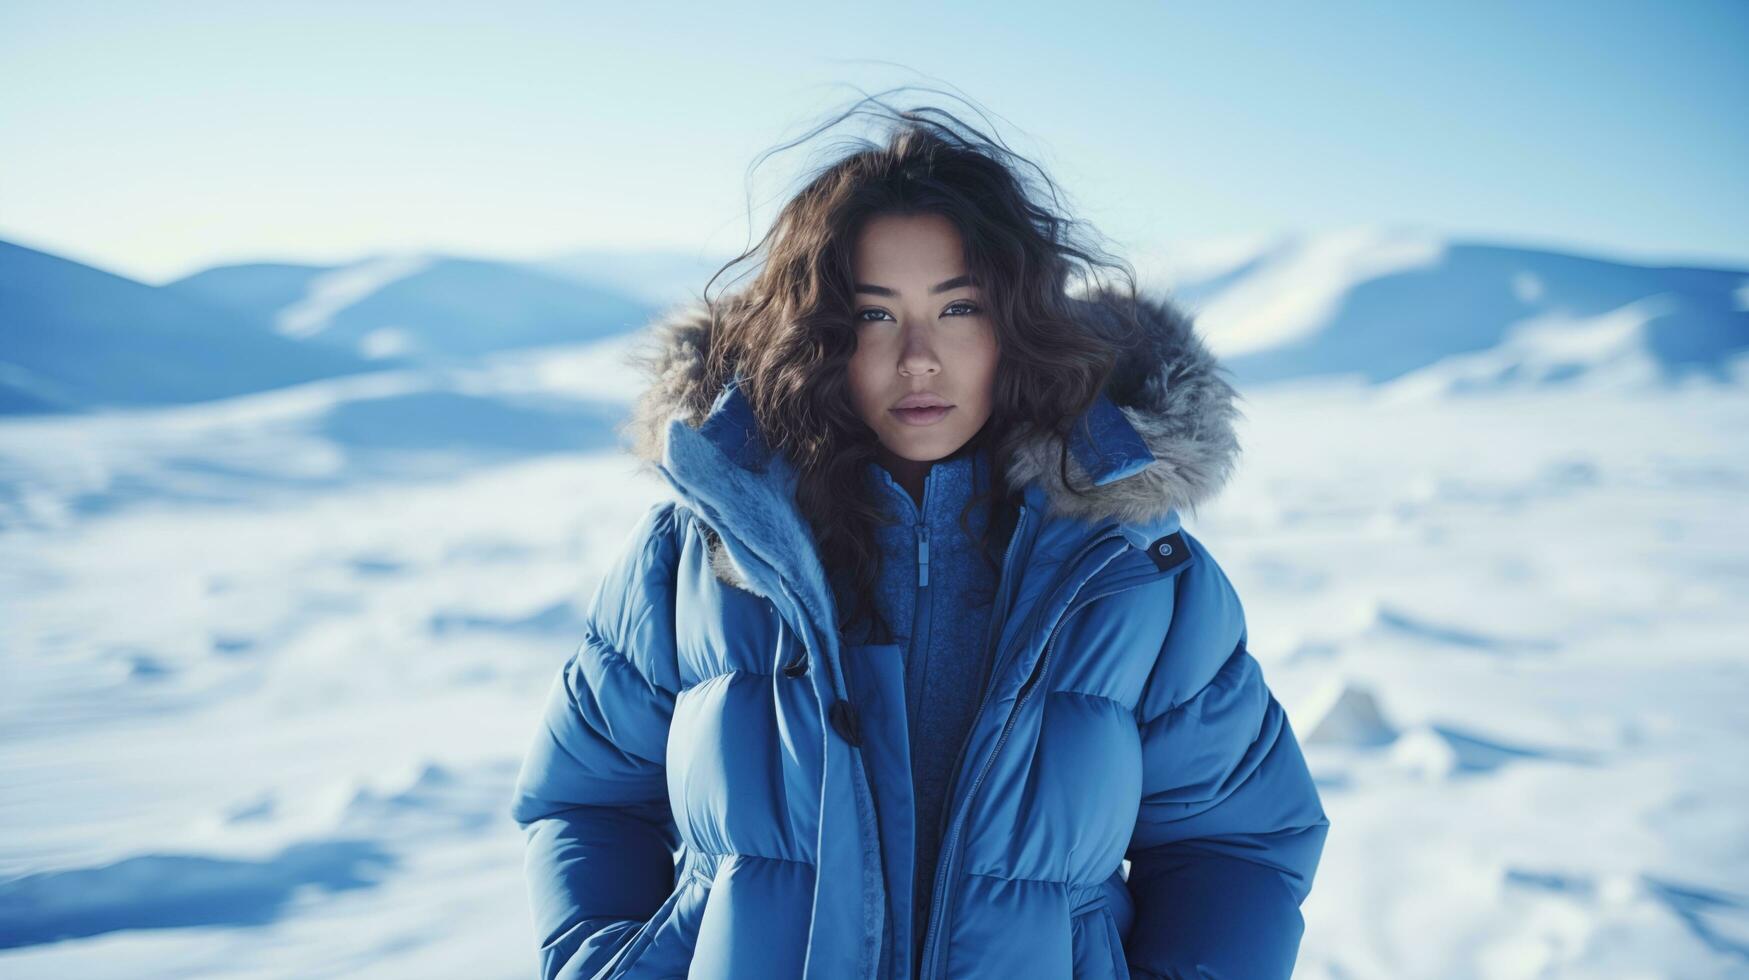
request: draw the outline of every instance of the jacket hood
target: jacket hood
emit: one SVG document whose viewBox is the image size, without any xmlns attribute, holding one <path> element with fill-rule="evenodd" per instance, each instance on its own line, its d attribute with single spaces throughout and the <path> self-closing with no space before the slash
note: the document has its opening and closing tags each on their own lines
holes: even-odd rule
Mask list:
<svg viewBox="0 0 1749 980">
<path fill-rule="evenodd" d="M 1058 466 L 1063 440 L 1049 431 L 1015 431 L 999 450 L 1007 486 L 1048 516 L 1096 527 L 1112 521 L 1139 548 L 1180 527 L 1180 514 L 1213 497 L 1231 477 L 1240 451 L 1234 429 L 1239 396 L 1223 375 L 1227 373 L 1194 330 L 1191 316 L 1167 298 L 1140 292 L 1135 308 L 1140 330 L 1134 346 L 1122 354 L 1103 391 L 1070 430 L 1067 467 L 1073 490 L 1065 484 Z M 704 301 L 696 299 L 658 315 L 646 332 L 647 344 L 629 359 L 649 377 L 624 426 L 634 457 L 667 480 L 693 509 L 703 512 L 711 568 L 724 583 L 771 597 L 784 579 L 819 579 L 813 536 L 794 504 L 795 469 L 786 457 L 769 450 L 738 378 L 714 388 L 705 381 L 705 366 L 713 336 L 713 318 Z M 1110 330 L 1117 322 L 1128 295 L 1107 287 L 1071 301 L 1075 320 L 1086 330 Z M 825 623 L 828 601 L 816 596 L 815 611 Z M 745 294 L 731 294 L 718 305 L 741 303 Z"/>
<path fill-rule="evenodd" d="M 1051 513 L 1085 522 L 1154 523 L 1213 498 L 1231 477 L 1241 450 L 1234 431 L 1238 397 L 1222 366 L 1193 328 L 1193 317 L 1165 297 L 1144 292 L 1136 297 L 1141 342 L 1124 353 L 1103 392 L 1071 432 L 1068 471 L 1078 494 L 1064 485 L 1058 466 L 1062 440 L 1052 432 L 1016 432 L 1005 446 L 1007 484 L 1016 492 L 1036 483 Z M 755 472 L 770 458 L 736 382 L 708 391 L 703 370 L 712 337 L 712 317 L 702 300 L 695 300 L 660 314 L 648 329 L 650 345 L 639 359 L 650 378 L 627 424 L 635 457 L 659 469 L 666 453 L 671 421 L 679 420 L 698 430 L 715 414 L 714 436 L 737 463 Z M 1091 331 L 1113 324 L 1127 295 L 1106 287 L 1074 302 L 1082 324 Z"/>
</svg>

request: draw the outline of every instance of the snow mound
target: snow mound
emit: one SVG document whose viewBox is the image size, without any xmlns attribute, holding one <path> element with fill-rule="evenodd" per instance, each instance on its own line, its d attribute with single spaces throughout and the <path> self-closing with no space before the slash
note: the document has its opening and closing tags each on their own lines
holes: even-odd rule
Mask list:
<svg viewBox="0 0 1749 980">
<path fill-rule="evenodd" d="M 1310 714 L 1315 720 L 1304 740 L 1307 744 L 1367 747 L 1388 744 L 1396 740 L 1397 732 L 1384 717 L 1374 695 L 1367 687 L 1352 682 L 1339 680 L 1327 685 Z"/>
</svg>

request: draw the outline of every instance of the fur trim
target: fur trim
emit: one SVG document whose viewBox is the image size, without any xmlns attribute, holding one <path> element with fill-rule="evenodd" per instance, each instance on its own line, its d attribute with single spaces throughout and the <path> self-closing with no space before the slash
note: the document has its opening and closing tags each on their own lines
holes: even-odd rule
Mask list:
<svg viewBox="0 0 1749 980">
<path fill-rule="evenodd" d="M 1190 510 L 1216 495 L 1231 476 L 1241 451 L 1234 428 L 1237 393 L 1223 376 L 1225 370 L 1194 330 L 1192 317 L 1166 299 L 1141 294 L 1137 297 L 1136 316 L 1142 328 L 1141 345 L 1125 354 L 1105 391 L 1156 459 L 1137 473 L 1103 486 L 1089 486 L 1089 477 L 1071 452 L 1066 462 L 1071 485 L 1083 491 L 1077 494 L 1064 484 L 1058 464 L 1062 440 L 1051 434 L 1021 433 L 1011 440 L 1007 480 L 1017 490 L 1035 479 L 1044 488 L 1054 513 L 1089 522 L 1148 522 L 1161 518 L 1171 509 Z M 1081 303 L 1091 324 L 1117 316 L 1115 309 L 1124 299 L 1108 289 Z"/>
<path fill-rule="evenodd" d="M 720 539 L 715 531 L 707 525 L 701 523 L 706 545 L 710 565 L 715 576 L 724 583 L 745 590 L 752 591 L 745 577 L 734 563 L 727 549 L 721 546 Z"/>
<path fill-rule="evenodd" d="M 1104 392 L 1154 456 L 1154 461 L 1129 475 L 1095 487 L 1073 452 L 1067 455 L 1068 480 L 1080 493 L 1065 485 L 1058 465 L 1063 441 L 1051 432 L 1014 432 L 1005 448 L 1009 461 L 1004 477 L 1016 492 L 1035 482 L 1043 492 L 1051 513 L 1080 521 L 1142 523 L 1158 520 L 1173 510 L 1190 510 L 1215 496 L 1233 475 L 1241 449 L 1235 433 L 1239 397 L 1218 361 L 1194 330 L 1193 317 L 1162 295 L 1139 293 L 1135 313 L 1142 331 L 1139 343 L 1122 357 Z M 648 329 L 646 344 L 628 360 L 650 379 L 624 427 L 640 465 L 654 471 L 664 457 L 669 423 L 677 418 L 698 429 L 721 392 L 706 389 L 704 365 L 714 326 L 709 309 L 697 299 L 659 314 Z M 1076 302 L 1087 330 L 1103 330 L 1115 323 L 1127 294 L 1104 288 Z M 712 566 L 721 580 L 745 589 L 745 581 L 714 537 L 709 535 Z M 743 298 L 735 293 L 718 302 L 734 304 Z"/>
</svg>

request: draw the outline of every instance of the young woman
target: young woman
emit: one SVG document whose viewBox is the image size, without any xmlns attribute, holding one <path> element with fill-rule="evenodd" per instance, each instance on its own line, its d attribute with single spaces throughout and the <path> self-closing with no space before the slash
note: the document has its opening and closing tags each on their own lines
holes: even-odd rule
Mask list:
<svg viewBox="0 0 1749 980">
<path fill-rule="evenodd" d="M 647 511 L 592 598 L 581 643 L 561 671 L 517 784 L 512 816 L 528 832 L 527 869 L 544 977 L 923 978 L 1289 977 L 1303 930 L 1302 913 L 1329 825 L 1291 727 L 1249 651 L 1241 602 L 1208 549 L 1180 526 L 1180 515 L 1222 487 L 1236 462 L 1234 393 L 1184 313 L 1165 301 L 1107 285 L 1071 292 L 1070 273 L 1099 263 L 1029 185 L 1007 149 L 969 137 L 928 109 L 905 113 L 889 138 L 836 160 L 787 203 L 772 228 L 760 274 L 741 291 L 665 314 L 644 363 L 653 378 L 630 423 L 636 451 L 676 492 Z"/>
</svg>

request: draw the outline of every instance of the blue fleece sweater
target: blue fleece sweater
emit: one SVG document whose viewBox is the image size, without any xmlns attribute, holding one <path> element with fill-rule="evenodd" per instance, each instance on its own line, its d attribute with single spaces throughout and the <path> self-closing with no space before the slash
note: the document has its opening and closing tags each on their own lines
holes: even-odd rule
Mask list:
<svg viewBox="0 0 1749 980">
<path fill-rule="evenodd" d="M 905 649 L 905 688 L 915 810 L 915 838 L 911 962 L 919 958 L 930 910 L 945 801 L 964 740 L 979 706 L 989 669 L 985 647 L 997 574 L 981 554 L 979 543 L 989 519 L 988 501 L 981 501 L 968 517 L 970 536 L 960 526 L 960 514 L 972 497 L 989 492 L 991 470 L 987 448 L 936 460 L 926 476 L 922 509 L 882 465 L 869 464 L 867 475 L 886 505 L 890 522 L 876 532 L 883 556 L 874 601 L 894 633 L 891 640 Z M 893 973 L 890 943 L 879 976 L 912 976 L 912 969 Z"/>
</svg>

